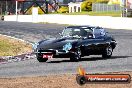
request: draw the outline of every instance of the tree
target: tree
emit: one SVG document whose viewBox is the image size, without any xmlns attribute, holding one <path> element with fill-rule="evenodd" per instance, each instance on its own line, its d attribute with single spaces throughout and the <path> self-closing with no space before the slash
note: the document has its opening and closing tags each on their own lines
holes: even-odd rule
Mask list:
<svg viewBox="0 0 132 88">
<path fill-rule="evenodd" d="M 81 7 L 83 12 L 84 11 L 92 11 L 92 3 L 108 3 L 110 1 L 108 0 L 86 0 L 82 3 Z"/>
<path fill-rule="evenodd" d="M 84 11 L 92 11 L 92 3 L 96 1 L 94 0 L 86 0 L 82 3 L 81 7 L 83 12 Z"/>
</svg>

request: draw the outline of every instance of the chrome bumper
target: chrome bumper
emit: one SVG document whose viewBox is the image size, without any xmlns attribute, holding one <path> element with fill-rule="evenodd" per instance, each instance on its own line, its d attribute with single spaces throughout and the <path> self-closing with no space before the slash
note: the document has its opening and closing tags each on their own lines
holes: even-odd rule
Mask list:
<svg viewBox="0 0 132 88">
<path fill-rule="evenodd" d="M 37 51 L 33 53 L 38 54 L 48 54 L 52 53 L 54 55 L 67 54 L 69 53 L 63 50 L 44 50 L 42 51 Z"/>
</svg>

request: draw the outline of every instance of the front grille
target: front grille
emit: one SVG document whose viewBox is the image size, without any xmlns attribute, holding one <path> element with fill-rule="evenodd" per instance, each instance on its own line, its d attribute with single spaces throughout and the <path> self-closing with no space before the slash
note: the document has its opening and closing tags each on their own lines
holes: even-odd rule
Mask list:
<svg viewBox="0 0 132 88">
<path fill-rule="evenodd" d="M 54 50 L 38 50 L 38 53 L 44 53 L 48 54 L 53 53 L 51 54 L 56 54 L 56 51 Z"/>
</svg>

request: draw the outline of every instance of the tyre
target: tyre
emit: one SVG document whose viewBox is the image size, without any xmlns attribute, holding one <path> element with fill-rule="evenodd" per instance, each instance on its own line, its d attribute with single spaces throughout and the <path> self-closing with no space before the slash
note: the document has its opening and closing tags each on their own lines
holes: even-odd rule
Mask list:
<svg viewBox="0 0 132 88">
<path fill-rule="evenodd" d="M 79 85 L 84 85 L 86 82 L 87 81 L 85 77 L 83 76 L 78 76 L 77 75 L 76 80 Z"/>
<path fill-rule="evenodd" d="M 76 62 L 80 60 L 81 58 L 81 50 L 79 49 L 77 49 L 72 55 L 70 58 L 71 61 Z"/>
<path fill-rule="evenodd" d="M 109 45 L 109 47 L 108 45 L 102 55 L 103 58 L 110 58 L 112 55 L 113 49 L 111 45 Z"/>
<path fill-rule="evenodd" d="M 37 60 L 40 62 L 45 62 L 49 59 L 47 58 L 43 58 L 37 57 Z"/>
</svg>

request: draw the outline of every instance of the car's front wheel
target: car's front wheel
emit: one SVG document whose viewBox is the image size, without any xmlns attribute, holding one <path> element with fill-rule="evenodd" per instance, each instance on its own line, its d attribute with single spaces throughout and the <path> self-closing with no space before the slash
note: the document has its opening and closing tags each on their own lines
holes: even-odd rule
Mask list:
<svg viewBox="0 0 132 88">
<path fill-rule="evenodd" d="M 110 58 L 112 55 L 113 49 L 111 45 L 109 45 L 109 47 L 108 45 L 102 55 L 103 58 Z"/>
<path fill-rule="evenodd" d="M 49 59 L 47 58 L 43 58 L 37 57 L 37 60 L 40 62 L 45 62 Z"/>
<path fill-rule="evenodd" d="M 71 61 L 75 61 L 76 62 L 80 60 L 81 58 L 81 51 L 82 50 L 78 49 L 71 55 L 70 59 Z"/>
</svg>

